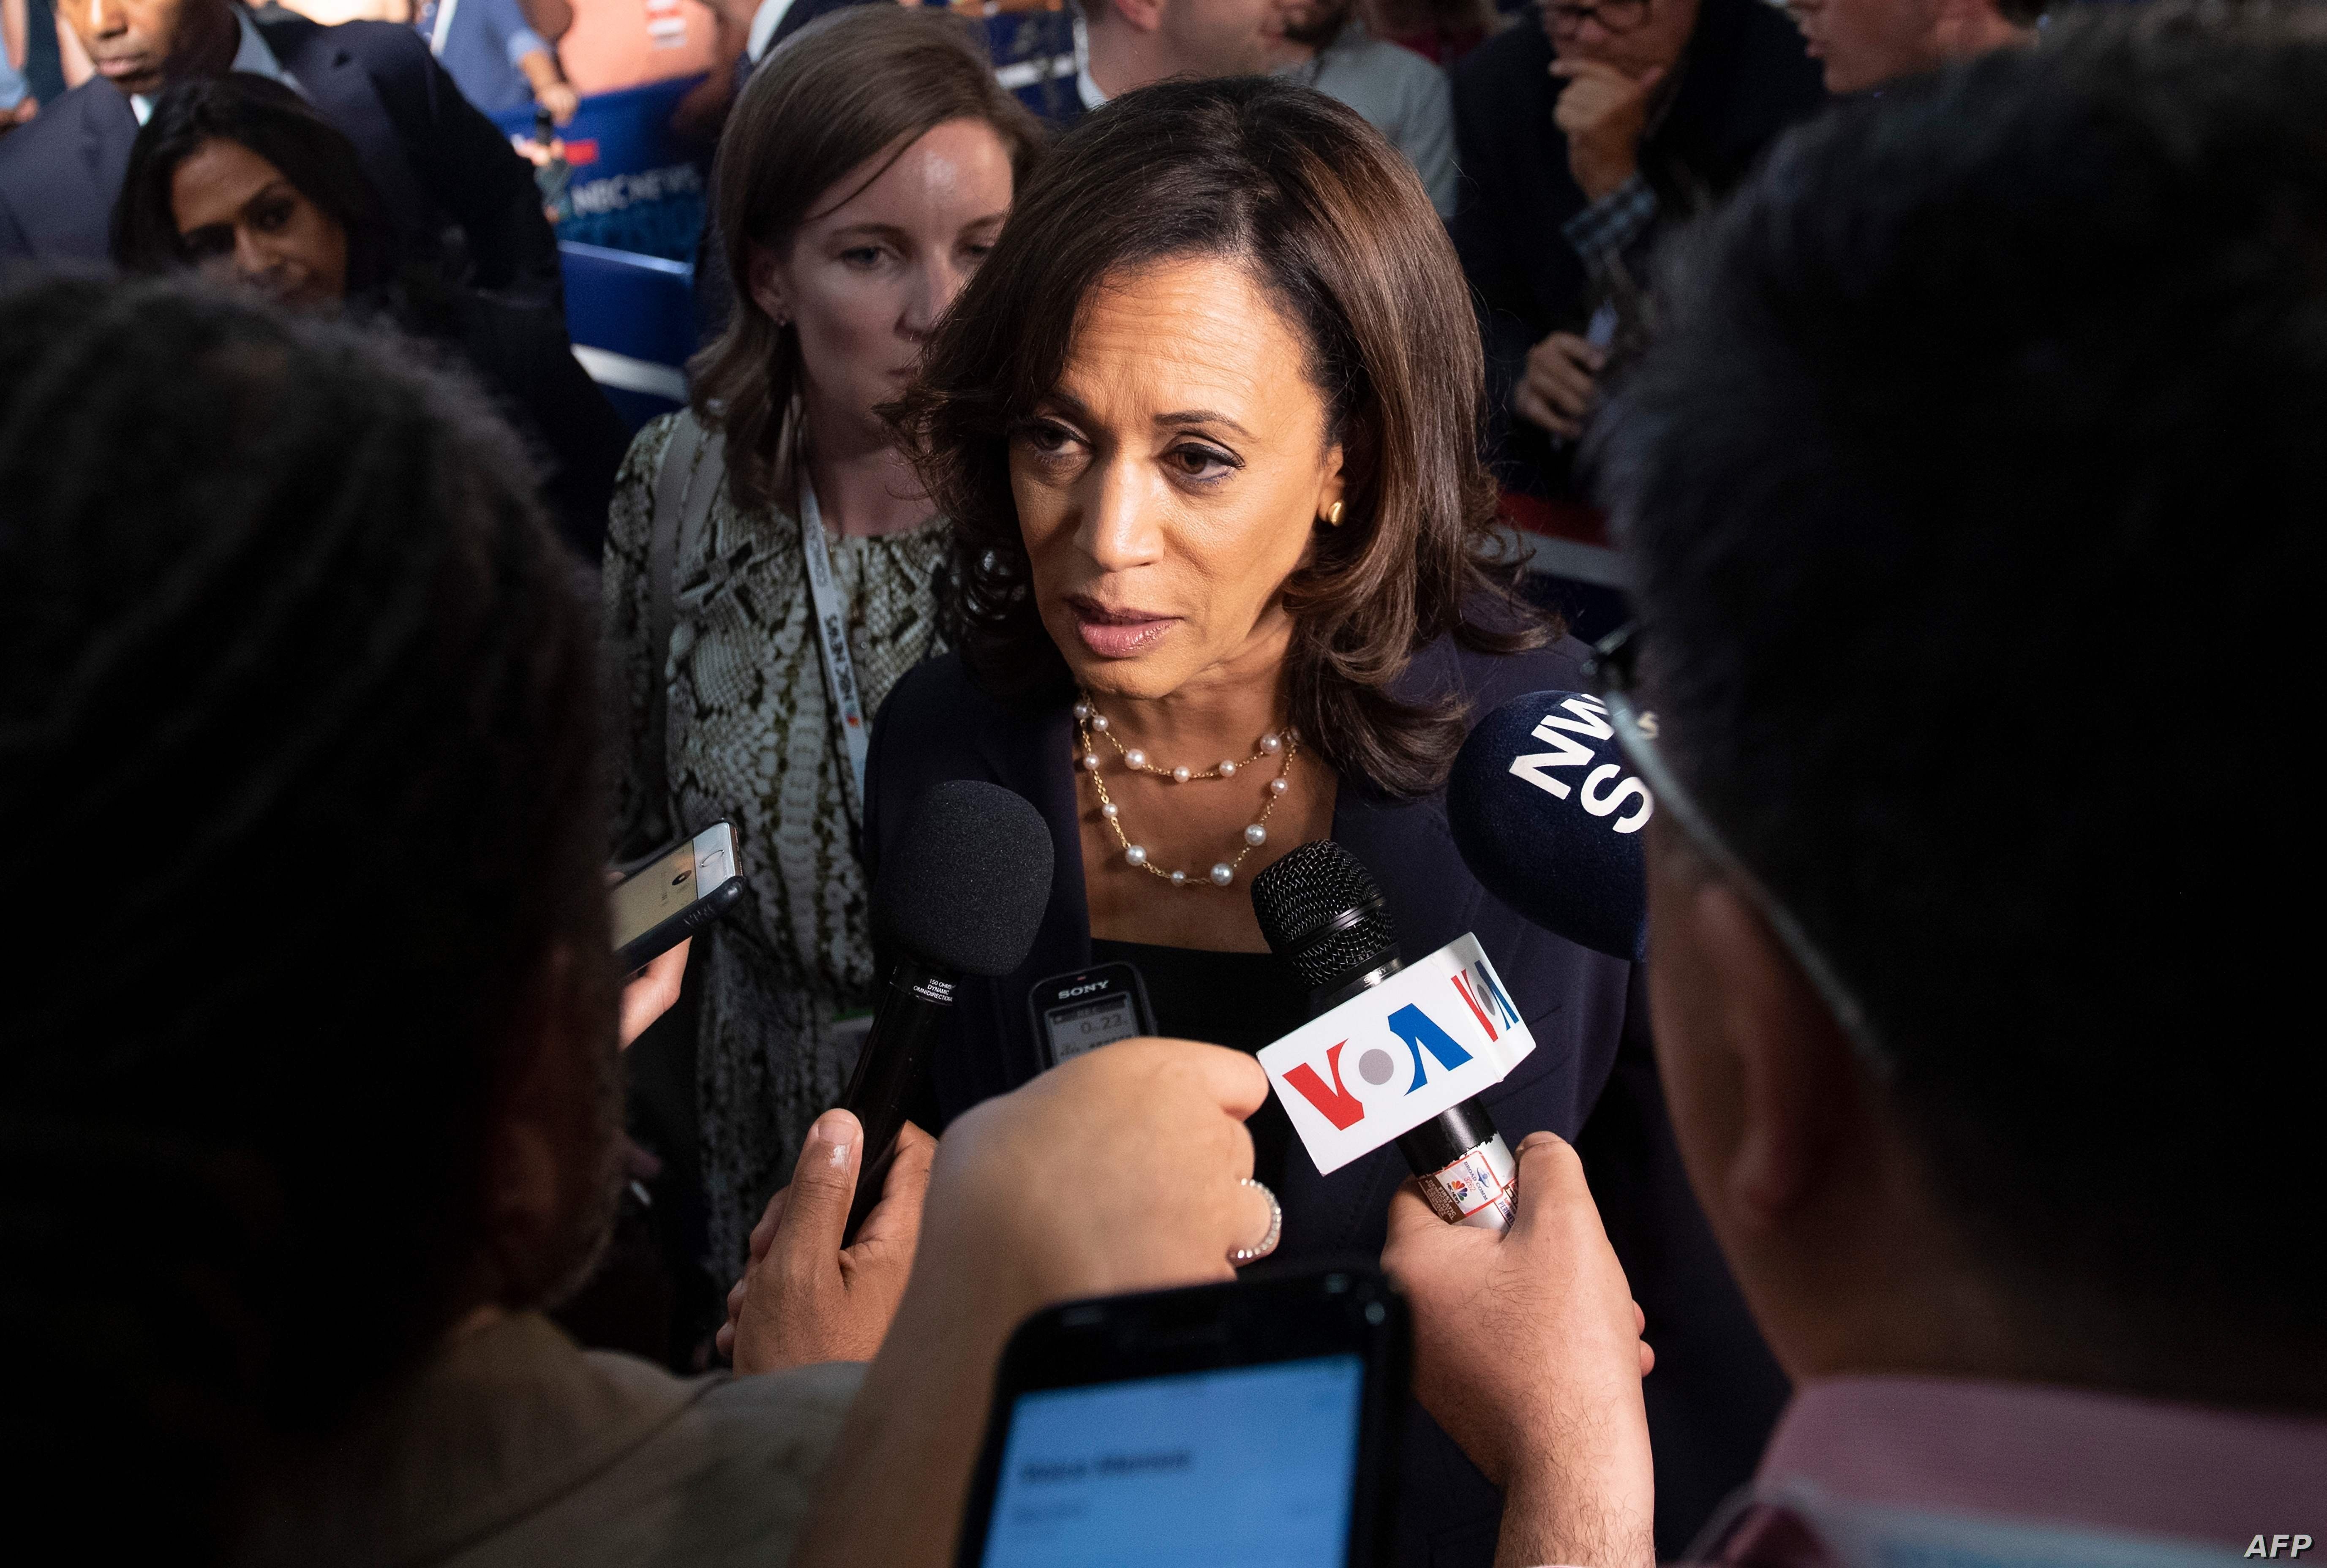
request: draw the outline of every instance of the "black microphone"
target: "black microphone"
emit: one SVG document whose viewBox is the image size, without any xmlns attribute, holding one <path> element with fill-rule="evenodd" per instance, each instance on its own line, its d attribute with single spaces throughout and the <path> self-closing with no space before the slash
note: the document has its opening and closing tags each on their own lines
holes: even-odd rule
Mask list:
<svg viewBox="0 0 2327 1568">
<path fill-rule="evenodd" d="M 1252 884 L 1252 898 L 1259 926 L 1272 950 L 1310 986 L 1312 1018 L 1388 979 L 1405 966 L 1385 897 L 1366 867 L 1350 851 L 1330 839 L 1299 845 L 1259 874 Z M 1443 1220 L 1500 1231 L 1511 1217 L 1509 1194 L 1516 1177 L 1515 1161 L 1483 1106 L 1472 1097 L 1407 1131 L 1395 1139 L 1428 1203 Z M 1466 1214 L 1461 1193 L 1500 1190 L 1502 1196 Z"/>
<path fill-rule="evenodd" d="M 845 1233 L 846 1245 L 878 1200 L 912 1096 L 926 1079 L 937 1034 L 964 975 L 999 977 L 1024 963 L 1051 897 L 1054 850 L 1047 825 L 1033 805 L 1004 788 L 975 780 L 949 780 L 935 785 L 912 807 L 903 830 L 882 867 L 871 897 L 874 929 L 897 953 L 879 997 L 874 1020 L 841 1101 L 864 1125 L 864 1158 Z"/>
<path fill-rule="evenodd" d="M 1568 691 L 1543 691 L 1513 699 L 1481 719 L 1461 749 L 1445 789 L 1448 817 L 1454 842 L 1470 871 L 1486 889 L 1528 920 L 1583 947 L 1634 963 L 1646 957 L 1646 895 L 1642 828 L 1654 807 L 1646 783 L 1634 776 L 1617 745 L 1608 714 L 1597 698 Z"/>
</svg>

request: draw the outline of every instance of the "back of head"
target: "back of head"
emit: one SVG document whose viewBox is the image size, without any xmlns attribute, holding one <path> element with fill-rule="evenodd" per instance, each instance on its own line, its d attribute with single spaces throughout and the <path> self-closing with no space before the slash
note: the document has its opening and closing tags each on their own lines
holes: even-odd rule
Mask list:
<svg viewBox="0 0 2327 1568">
<path fill-rule="evenodd" d="M 350 138 L 296 91 L 273 79 L 241 71 L 182 82 L 159 95 L 136 139 L 112 218 L 112 257 L 117 266 L 132 273 L 164 274 L 188 265 L 174 211 L 173 183 L 180 166 L 210 141 L 238 145 L 263 158 L 346 233 L 348 244 L 348 284 L 350 294 L 385 285 L 396 266 L 395 235 Z"/>
<path fill-rule="evenodd" d="M 198 1557 L 225 1526 L 240 1467 L 275 1442 L 326 1428 L 412 1360 L 483 1292 L 522 1302 L 555 1282 L 480 1274 L 483 1142 L 560 949 L 579 991 L 606 1003 L 601 841 L 590 628 L 506 435 L 488 410 L 353 336 L 167 286 L 72 283 L 0 294 L 0 817 L 12 825 L 16 974 L 0 1005 L 0 1186 L 9 1272 L 0 1321 L 17 1353 L 5 1460 L 14 1484 L 51 1501 L 136 1477 L 136 1504 L 74 1514 L 77 1527 L 160 1561 Z M 576 1043 L 571 1078 L 612 1075 L 611 1007 L 601 1036 Z"/>
<path fill-rule="evenodd" d="M 1827 953 L 1867 1012 L 1874 1067 L 1972 1243 L 2039 1321 L 2129 1386 L 2221 1397 L 2322 1402 L 2315 1224 L 2326 1199 L 2310 1099 L 2294 1092 L 2314 954 L 2296 904 L 2317 882 L 2322 861 L 2289 733 L 2309 701 L 2327 451 L 2327 35 L 2313 17 L 2153 8 L 2061 27 L 2045 47 L 1995 54 L 1797 132 L 1698 244 L 1677 280 L 1667 334 L 1605 423 L 1604 487 L 1640 572 L 1647 682 L 1677 764 L 1746 861 Z"/>
<path fill-rule="evenodd" d="M 942 9 L 854 5 L 816 20 L 779 47 L 752 75 L 722 132 L 714 183 L 719 243 L 737 294 L 728 325 L 689 365 L 695 409 L 725 428 L 729 482 L 746 507 L 769 499 L 777 437 L 799 387 L 798 334 L 777 324 L 750 294 L 753 247 L 784 251 L 806 220 L 846 201 L 855 190 L 835 188 L 859 169 L 855 187 L 869 184 L 918 138 L 949 121 L 977 120 L 989 124 L 1009 149 L 1016 182 L 1022 183 L 1042 154 L 1044 132 L 1028 110 L 999 85 L 974 25 Z"/>
</svg>

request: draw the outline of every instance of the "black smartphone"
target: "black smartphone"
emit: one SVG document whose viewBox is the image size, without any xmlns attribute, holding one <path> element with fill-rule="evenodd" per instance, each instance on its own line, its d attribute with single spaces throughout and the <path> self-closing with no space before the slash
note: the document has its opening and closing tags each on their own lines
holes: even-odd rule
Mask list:
<svg viewBox="0 0 2327 1568">
<path fill-rule="evenodd" d="M 1115 962 L 1051 977 L 1036 984 L 1028 996 L 1036 1039 L 1044 1054 L 1045 1066 L 1051 1067 L 1098 1046 L 1121 1040 L 1156 1032 L 1154 1016 L 1139 971 L 1129 963 Z"/>
<path fill-rule="evenodd" d="M 610 889 L 617 966 L 623 974 L 632 973 L 723 913 L 740 898 L 744 886 L 737 874 L 731 827 L 724 820 L 659 854 L 652 861 Z"/>
<path fill-rule="evenodd" d="M 1343 1268 L 1062 1304 L 1022 1324 L 1005 1349 L 957 1558 L 962 1568 L 1052 1568 L 1118 1562 L 1199 1564 L 1374 1565 L 1388 1561 L 1397 1429 L 1408 1396 L 1409 1327 L 1405 1304 L 1378 1273 Z"/>
</svg>

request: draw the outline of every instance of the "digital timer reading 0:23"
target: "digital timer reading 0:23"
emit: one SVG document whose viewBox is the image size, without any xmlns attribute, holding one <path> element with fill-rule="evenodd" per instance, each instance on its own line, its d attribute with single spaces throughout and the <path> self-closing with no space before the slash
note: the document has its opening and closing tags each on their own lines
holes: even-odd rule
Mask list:
<svg viewBox="0 0 2327 1568">
<path fill-rule="evenodd" d="M 1036 1036 L 1051 1067 L 1089 1050 L 1117 1041 L 1157 1032 L 1141 975 L 1134 966 L 1118 960 L 1053 976 L 1036 984 L 1028 995 Z"/>
<path fill-rule="evenodd" d="M 1115 995 L 1051 1012 L 1046 1021 L 1056 1059 L 1063 1060 L 1086 1050 L 1140 1033 L 1129 996 Z"/>
</svg>

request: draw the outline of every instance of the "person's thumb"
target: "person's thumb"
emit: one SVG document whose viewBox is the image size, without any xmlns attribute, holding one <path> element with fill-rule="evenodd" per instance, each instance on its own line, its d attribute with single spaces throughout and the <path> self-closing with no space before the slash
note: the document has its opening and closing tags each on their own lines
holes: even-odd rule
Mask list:
<svg viewBox="0 0 2327 1568">
<path fill-rule="evenodd" d="M 846 1109 L 836 1108 L 823 1113 L 812 1125 L 799 1155 L 786 1205 L 779 1222 L 771 1258 L 829 1260 L 839 1253 L 862 1159 L 862 1128 L 855 1116 Z"/>
<path fill-rule="evenodd" d="M 1551 1132 L 1538 1130 L 1523 1139 L 1517 1152 L 1515 1211 L 1510 1231 L 1521 1237 L 1545 1225 L 1565 1206 L 1580 1199 L 1587 1205 L 1591 1202 L 1580 1159 L 1573 1146 Z"/>
<path fill-rule="evenodd" d="M 1445 1223 L 1430 1208 L 1412 1181 L 1402 1181 L 1394 1194 L 1388 1217 L 1386 1238 L 1386 1250 L 1416 1233 L 1425 1233 L 1444 1228 Z"/>
</svg>

